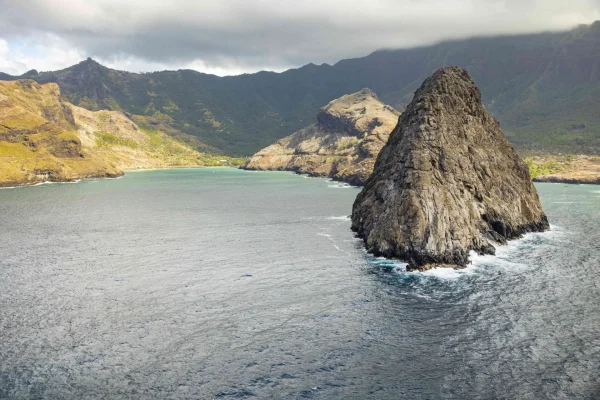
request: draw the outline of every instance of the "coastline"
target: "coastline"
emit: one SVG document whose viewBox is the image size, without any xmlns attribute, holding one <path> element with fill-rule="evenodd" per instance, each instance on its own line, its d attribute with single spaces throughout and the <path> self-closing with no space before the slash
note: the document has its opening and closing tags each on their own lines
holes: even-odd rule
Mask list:
<svg viewBox="0 0 600 400">
<path fill-rule="evenodd" d="M 526 157 L 524 158 L 528 165 L 532 176 L 532 182 L 537 183 L 587 184 L 600 185 L 600 157 L 589 156 L 585 155 L 578 155 L 570 158 L 566 156 L 544 156 Z M 299 168 L 265 168 L 247 167 L 243 164 L 239 169 L 262 172 L 271 171 L 285 171 L 316 178 L 327 178 L 333 181 L 344 183 L 356 187 L 363 187 L 365 182 L 360 180 L 357 174 L 340 177 L 329 174 L 322 174 L 311 171 L 304 171 Z M 536 173 L 536 169 L 540 166 L 555 168 L 557 170 L 550 173 Z"/>
<path fill-rule="evenodd" d="M 123 172 L 126 173 L 138 172 L 149 171 L 161 170 L 176 169 L 197 169 L 210 168 L 229 169 L 227 168 L 239 169 L 238 167 L 232 166 L 213 166 L 193 165 L 188 166 L 167 166 L 163 167 L 145 168 L 138 168 L 124 169 Z"/>
<path fill-rule="evenodd" d="M 188 166 L 170 166 L 151 168 L 138 168 L 124 169 L 121 173 L 115 174 L 100 174 L 74 178 L 70 179 L 54 180 L 36 180 L 24 182 L 22 181 L 12 181 L 0 182 L 0 189 L 12 189 L 38 186 L 48 184 L 58 184 L 77 183 L 82 181 L 86 181 L 110 179 L 119 179 L 129 173 L 160 170 L 177 169 L 226 168 L 237 168 L 232 166 L 212 166 L 190 165 Z"/>
<path fill-rule="evenodd" d="M 238 169 L 249 171 L 262 172 L 291 172 L 301 176 L 307 176 L 313 178 L 330 179 L 331 181 L 343 183 L 355 187 L 360 187 L 364 186 L 364 182 L 362 182 L 358 179 L 356 175 L 349 175 L 347 179 L 340 178 L 335 176 L 331 176 L 331 174 L 321 174 L 313 172 L 306 171 L 302 171 L 299 169 L 290 168 L 288 169 L 284 168 L 280 169 L 268 169 L 248 168 L 241 165 Z"/>
<path fill-rule="evenodd" d="M 210 168 L 227 169 L 231 168 L 257 172 L 291 172 L 297 175 L 310 177 L 311 178 L 328 179 L 333 182 L 337 182 L 349 185 L 353 187 L 362 187 L 364 183 L 357 182 L 356 179 L 341 179 L 327 175 L 309 172 L 302 172 L 296 169 L 260 169 L 231 166 L 213 166 L 191 165 L 182 165 L 180 166 L 170 166 L 147 168 L 131 168 L 125 169 L 119 174 L 102 174 L 59 180 L 37 180 L 24 182 L 22 181 L 12 181 L 0 182 L 0 189 L 8 189 L 37 186 L 47 184 L 61 184 L 103 179 L 118 179 L 129 173 L 176 169 L 199 169 Z M 600 185 L 600 176 L 595 176 L 582 178 L 566 176 L 561 174 L 537 176 L 531 180 L 535 183 L 578 184 L 585 184 Z"/>
<path fill-rule="evenodd" d="M 558 175 L 547 175 L 534 178 L 532 181 L 538 183 L 552 183 L 571 184 L 576 185 L 585 184 L 600 185 L 600 176 L 592 177 L 581 178 L 564 176 Z"/>
</svg>

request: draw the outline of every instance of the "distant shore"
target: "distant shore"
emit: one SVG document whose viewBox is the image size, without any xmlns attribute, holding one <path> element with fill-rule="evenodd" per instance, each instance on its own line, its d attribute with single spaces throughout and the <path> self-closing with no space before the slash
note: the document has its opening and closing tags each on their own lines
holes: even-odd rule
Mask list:
<svg viewBox="0 0 600 400">
<path fill-rule="evenodd" d="M 574 155 L 549 155 L 547 156 L 537 156 L 525 158 L 529 167 L 533 182 L 544 182 L 574 184 L 600 184 L 600 156 Z"/>
<path fill-rule="evenodd" d="M 583 155 L 573 156 L 550 155 L 546 156 L 535 156 L 525 158 L 529 167 L 533 182 L 546 183 L 585 184 L 595 184 L 600 185 L 600 157 Z M 209 166 L 203 165 L 178 165 L 148 168 L 126 168 L 119 174 L 101 174 L 65 179 L 42 179 L 27 181 L 12 181 L 0 182 L 0 189 L 7 189 L 53 183 L 74 183 L 87 180 L 110 179 L 120 178 L 128 173 L 174 169 L 193 169 L 214 168 L 225 169 L 229 168 L 240 169 L 240 166 L 232 165 Z M 333 179 L 331 180 L 356 186 L 355 182 Z M 322 175 L 308 174 L 308 176 L 316 178 L 329 178 Z M 241 169 L 260 171 L 255 169 L 248 169 L 241 167 Z M 290 169 L 289 172 L 301 173 Z"/>
<path fill-rule="evenodd" d="M 170 166 L 150 168 L 138 168 L 124 169 L 124 173 L 136 172 L 149 171 L 159 170 L 178 169 L 197 169 L 209 168 L 230 169 L 230 168 L 237 169 L 240 167 L 236 166 L 226 166 L 224 165 L 216 166 L 189 165 L 191 166 Z"/>
<path fill-rule="evenodd" d="M 238 168 L 235 166 L 214 166 L 192 165 L 185 165 L 181 166 L 170 166 L 150 168 L 134 168 L 124 169 L 120 174 L 105 174 L 91 175 L 83 177 L 70 178 L 66 179 L 53 179 L 47 180 L 40 179 L 28 181 L 12 181 L 0 182 L 0 189 L 7 189 L 23 187 L 36 186 L 47 184 L 76 183 L 81 181 L 85 181 L 105 179 L 116 179 L 122 177 L 128 173 L 159 170 L 178 169 L 227 168 Z"/>
</svg>

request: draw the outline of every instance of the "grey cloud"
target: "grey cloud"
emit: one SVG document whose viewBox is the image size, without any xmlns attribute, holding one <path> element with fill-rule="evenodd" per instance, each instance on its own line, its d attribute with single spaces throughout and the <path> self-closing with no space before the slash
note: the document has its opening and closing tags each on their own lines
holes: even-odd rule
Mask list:
<svg viewBox="0 0 600 400">
<path fill-rule="evenodd" d="M 295 2 L 266 0 L 174 1 L 60 0 L 0 0 L 0 38 L 10 39 L 48 33 L 56 35 L 85 54 L 109 60 L 133 57 L 149 62 L 177 66 L 200 60 L 207 66 L 226 68 L 233 65 L 251 68 L 291 66 L 309 63 L 334 62 L 340 59 L 364 55 L 380 48 L 410 47 L 448 39 L 479 35 L 532 32 L 546 30 L 566 29 L 578 23 L 600 18 L 600 0 L 544 0 L 484 0 L 476 2 L 469 0 L 372 0 L 368 2 L 331 0 Z"/>
</svg>

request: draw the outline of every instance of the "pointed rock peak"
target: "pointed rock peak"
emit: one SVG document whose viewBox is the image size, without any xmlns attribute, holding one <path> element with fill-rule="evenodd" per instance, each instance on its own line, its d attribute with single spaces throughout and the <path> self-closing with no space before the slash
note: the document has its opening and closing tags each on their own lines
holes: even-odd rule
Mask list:
<svg viewBox="0 0 600 400">
<path fill-rule="evenodd" d="M 90 57 L 89 57 L 85 60 L 80 62 L 77 66 L 82 67 L 89 69 L 100 68 L 107 68 L 102 65 Z"/>
<path fill-rule="evenodd" d="M 373 173 L 354 203 L 352 217 L 352 228 L 364 240 L 368 250 L 375 254 L 407 261 L 411 269 L 424 269 L 440 265 L 464 267 L 469 261 L 469 251 L 475 251 L 481 254 L 495 254 L 495 245 L 501 244 L 526 232 L 547 230 L 549 226 L 527 168 L 502 133 L 498 123 L 483 106 L 480 92 L 467 71 L 456 67 L 447 67 L 437 71 L 419 88 L 378 157 Z"/>
</svg>

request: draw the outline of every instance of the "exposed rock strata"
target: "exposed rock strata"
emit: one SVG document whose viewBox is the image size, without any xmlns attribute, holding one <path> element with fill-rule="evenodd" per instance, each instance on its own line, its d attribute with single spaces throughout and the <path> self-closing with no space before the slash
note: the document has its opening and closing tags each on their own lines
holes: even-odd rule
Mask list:
<svg viewBox="0 0 600 400">
<path fill-rule="evenodd" d="M 495 254 L 495 243 L 502 244 L 527 232 L 547 230 L 549 226 L 527 168 L 502 133 L 498 123 L 483 106 L 480 91 L 465 70 L 453 66 L 439 70 L 424 82 L 399 120 L 387 143 L 378 156 L 373 173 L 354 203 L 352 217 L 352 227 L 365 242 L 368 250 L 375 254 L 407 261 L 410 269 L 425 269 L 441 265 L 463 267 L 467 265 L 471 249 L 481 254 Z"/>
<path fill-rule="evenodd" d="M 260 151 L 250 158 L 242 168 L 252 170 L 286 170 L 318 177 L 328 177 L 355 185 L 362 185 L 371 173 L 377 155 L 387 140 L 391 131 L 396 124 L 399 113 L 389 106 L 382 103 L 370 89 L 364 89 L 356 93 L 334 100 L 318 111 L 316 123 L 304 128 L 268 147 Z"/>
</svg>

